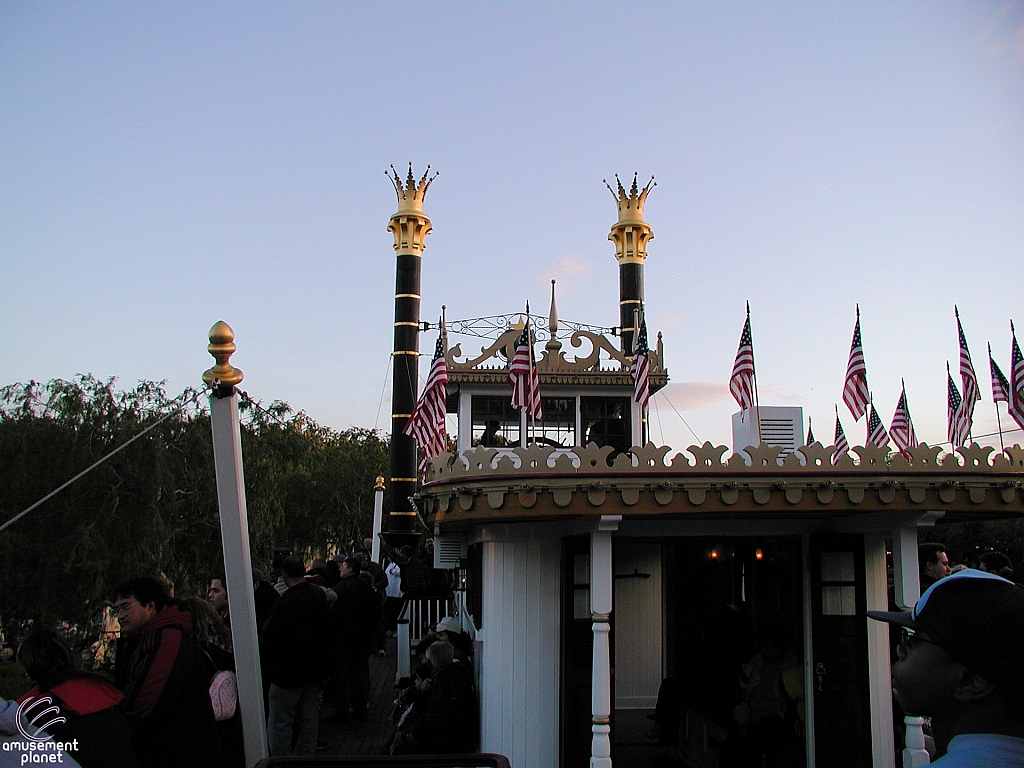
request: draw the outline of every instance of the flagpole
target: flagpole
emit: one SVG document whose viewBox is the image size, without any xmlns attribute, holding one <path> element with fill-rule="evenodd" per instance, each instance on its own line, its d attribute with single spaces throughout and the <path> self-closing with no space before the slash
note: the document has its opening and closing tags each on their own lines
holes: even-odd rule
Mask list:
<svg viewBox="0 0 1024 768">
<path fill-rule="evenodd" d="M 955 316 L 957 321 L 958 331 L 958 346 L 960 346 L 960 355 L 961 385 L 963 389 L 963 396 L 962 406 L 966 414 L 970 417 L 968 423 L 968 428 L 967 446 L 971 445 L 973 442 L 973 401 L 969 407 L 967 401 L 968 390 L 967 383 L 963 373 L 963 358 L 966 350 L 969 359 L 969 351 L 966 347 L 966 343 L 957 306 L 954 305 Z M 972 370 L 974 363 L 970 360 Z M 965 341 L 961 344 L 961 338 Z"/>
<path fill-rule="evenodd" d="M 916 437 L 916 432 L 913 427 L 912 417 L 910 413 L 909 404 L 906 397 L 905 388 L 905 379 L 901 376 L 901 397 L 906 409 L 906 415 L 908 426 L 908 443 L 911 433 Z M 918 447 L 912 443 L 911 443 L 911 447 Z"/>
<path fill-rule="evenodd" d="M 998 406 L 998 400 L 993 396 L 993 404 L 996 412 L 997 420 L 997 426 L 999 434 L 1001 452 L 1005 452 L 1005 447 L 1003 437 L 1003 432 L 1001 426 L 1001 419 Z M 990 363 L 990 379 L 993 378 L 991 343 L 987 344 L 988 348 L 988 352 Z"/>
<path fill-rule="evenodd" d="M 634 308 L 634 317 L 633 321 L 634 329 L 634 339 L 633 360 L 635 361 L 638 348 L 640 329 L 640 325 L 642 318 L 642 308 Z M 645 405 L 641 404 L 640 413 L 640 446 L 646 445 L 647 440 L 647 424 L 646 413 L 647 409 Z"/>
<path fill-rule="evenodd" d="M 751 352 L 751 361 L 755 406 L 755 417 L 757 421 L 757 426 L 758 440 L 759 446 L 763 441 L 761 431 L 758 388 L 756 374 L 756 364 L 754 354 L 753 335 L 751 330 L 750 338 Z M 750 316 L 749 299 L 746 303 L 747 323 L 749 328 Z"/>
<path fill-rule="evenodd" d="M 446 319 L 446 305 L 442 305 L 442 309 L 439 332 L 443 338 L 442 345 L 444 358 L 447 372 L 447 357 L 448 345 Z M 448 448 L 447 417 L 447 386 L 445 389 L 445 404 L 441 420 L 442 434 L 442 452 L 447 452 Z M 456 433 L 456 445 L 459 437 Z"/>
<path fill-rule="evenodd" d="M 532 332 L 529 301 L 526 302 L 527 323 L 526 332 L 527 342 L 529 346 L 528 351 L 529 366 L 530 402 L 530 426 L 527 444 L 535 440 L 535 423 L 536 419 L 535 410 L 532 406 L 533 397 L 534 365 Z"/>
<path fill-rule="evenodd" d="M 869 391 L 869 408 L 865 415 L 866 419 L 866 431 L 867 435 L 865 443 L 865 447 L 871 444 L 871 426 L 870 422 L 871 414 L 874 410 L 873 399 L 873 393 Z"/>
</svg>

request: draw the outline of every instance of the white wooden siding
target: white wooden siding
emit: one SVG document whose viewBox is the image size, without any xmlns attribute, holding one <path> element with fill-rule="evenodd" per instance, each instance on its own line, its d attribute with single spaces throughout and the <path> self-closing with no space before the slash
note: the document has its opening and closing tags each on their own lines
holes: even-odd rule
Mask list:
<svg viewBox="0 0 1024 768">
<path fill-rule="evenodd" d="M 656 543 L 631 543 L 622 539 L 616 539 L 614 547 L 614 574 L 618 577 L 637 573 L 650 574 L 650 578 L 614 578 L 614 631 L 615 635 L 614 668 L 614 700 L 616 709 L 654 708 L 662 678 L 662 570 L 661 546 Z"/>
<path fill-rule="evenodd" d="M 483 543 L 483 628 L 480 636 L 482 647 L 481 750 L 507 756 L 514 768 L 556 768 L 558 764 L 559 665 L 560 539 L 544 541 L 488 541 Z"/>
</svg>

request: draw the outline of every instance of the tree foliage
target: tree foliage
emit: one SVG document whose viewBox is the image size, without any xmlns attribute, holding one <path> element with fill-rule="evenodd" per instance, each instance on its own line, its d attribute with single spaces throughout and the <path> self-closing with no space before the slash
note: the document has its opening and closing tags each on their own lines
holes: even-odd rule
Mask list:
<svg viewBox="0 0 1024 768">
<path fill-rule="evenodd" d="M 115 382 L 82 375 L 73 380 L 9 385 L 0 389 L 0 525 L 164 416 L 171 415 L 143 437 L 0 533 L 0 609 L 4 618 L 79 621 L 87 618 L 118 583 L 139 573 L 164 573 L 175 583 L 177 595 L 204 594 L 210 575 L 221 569 L 222 557 L 209 413 L 203 394 L 191 389 L 171 398 L 161 383 L 141 382 L 132 389 L 117 390 Z M 378 432 L 362 429 L 335 432 L 278 400 L 267 407 L 242 398 L 242 445 L 253 564 L 267 569 L 275 546 L 321 554 L 370 531 L 374 480 L 386 467 L 388 444 Z"/>
</svg>

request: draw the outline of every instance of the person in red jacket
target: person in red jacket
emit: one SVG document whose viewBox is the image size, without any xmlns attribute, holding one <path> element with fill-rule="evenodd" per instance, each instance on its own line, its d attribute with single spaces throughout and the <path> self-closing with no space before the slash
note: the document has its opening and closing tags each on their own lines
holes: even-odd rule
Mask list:
<svg viewBox="0 0 1024 768">
<path fill-rule="evenodd" d="M 158 768 L 187 765 L 191 768 L 213 768 L 222 762 L 209 691 L 209 682 L 200 650 L 190 636 L 192 625 L 191 614 L 170 597 L 155 578 L 141 576 L 118 586 L 113 607 L 121 626 L 115 669 L 115 683 L 125 696 L 121 706 L 133 733 L 132 741 L 142 768 Z"/>
<path fill-rule="evenodd" d="M 131 731 L 119 706 L 124 697 L 118 689 L 101 677 L 77 670 L 72 651 L 62 637 L 54 630 L 42 629 L 31 633 L 19 648 L 18 659 L 36 685 L 18 699 L 18 703 L 38 702 L 43 706 L 47 697 L 53 701 L 45 705 L 55 707 L 54 722 L 46 729 L 55 741 L 74 744 L 71 756 L 84 768 L 139 768 L 131 743 Z"/>
</svg>

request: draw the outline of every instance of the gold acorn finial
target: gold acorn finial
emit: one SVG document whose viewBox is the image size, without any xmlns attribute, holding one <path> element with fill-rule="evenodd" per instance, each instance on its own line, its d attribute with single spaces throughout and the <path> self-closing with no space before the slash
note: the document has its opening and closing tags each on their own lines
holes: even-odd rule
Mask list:
<svg viewBox="0 0 1024 768">
<path fill-rule="evenodd" d="M 407 177 L 404 183 L 392 164 L 390 174 L 385 170 L 385 175 L 389 177 L 395 187 L 398 198 L 399 212 L 405 212 L 412 211 L 421 212 L 426 193 L 431 183 L 439 175 L 436 171 L 433 176 L 429 176 L 431 168 L 430 164 L 418 182 L 413 175 L 412 164 L 410 161 Z"/>
<path fill-rule="evenodd" d="M 375 490 L 385 490 L 384 480 L 383 476 L 377 476 L 375 479 Z"/>
<path fill-rule="evenodd" d="M 615 198 L 619 212 L 619 223 L 625 222 L 636 223 L 643 222 L 643 211 L 647 196 L 656 184 L 654 175 L 643 188 L 638 188 L 638 174 L 634 172 L 634 178 L 628 193 L 621 183 L 618 174 L 615 174 L 617 190 L 612 188 L 607 181 L 603 180 L 606 186 Z"/>
<path fill-rule="evenodd" d="M 235 386 L 243 380 L 243 371 L 230 365 L 229 360 L 231 356 L 236 350 L 236 346 L 233 342 L 234 336 L 232 328 L 225 322 L 221 320 L 212 327 L 209 333 L 210 344 L 208 350 L 215 360 L 217 364 L 203 374 L 204 382 L 211 385 L 216 381 L 222 386 Z"/>
</svg>

